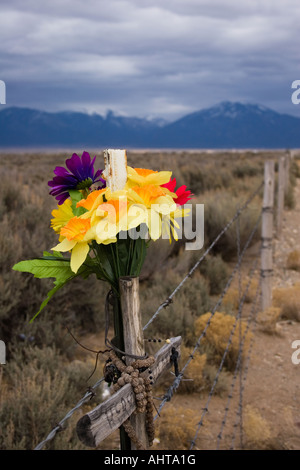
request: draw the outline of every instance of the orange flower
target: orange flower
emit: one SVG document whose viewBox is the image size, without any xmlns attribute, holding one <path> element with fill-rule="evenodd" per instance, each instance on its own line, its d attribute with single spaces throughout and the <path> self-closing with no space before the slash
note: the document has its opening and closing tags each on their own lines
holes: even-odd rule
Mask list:
<svg viewBox="0 0 300 470">
<path fill-rule="evenodd" d="M 139 197 L 143 200 L 144 204 L 148 207 L 150 207 L 152 203 L 153 203 L 160 197 L 165 196 L 165 193 L 160 186 L 156 186 L 156 185 L 151 184 L 149 185 L 141 187 L 137 186 L 136 186 L 132 188 L 133 191 L 138 194 Z"/>
<path fill-rule="evenodd" d="M 61 235 L 65 237 L 70 241 L 74 240 L 78 241 L 82 241 L 85 235 L 90 228 L 91 226 L 90 219 L 82 219 L 76 216 L 75 215 L 61 230 Z"/>
<path fill-rule="evenodd" d="M 139 175 L 145 177 L 149 175 L 150 174 L 158 173 L 158 172 L 153 170 L 140 168 L 135 168 L 135 170 L 138 174 Z"/>
<path fill-rule="evenodd" d="M 104 188 L 104 189 L 92 191 L 88 196 L 86 199 L 83 199 L 78 202 L 76 206 L 78 209 L 78 207 L 82 207 L 88 210 L 88 211 L 92 209 L 95 202 L 99 195 L 100 195 L 107 191 L 107 188 Z"/>
</svg>

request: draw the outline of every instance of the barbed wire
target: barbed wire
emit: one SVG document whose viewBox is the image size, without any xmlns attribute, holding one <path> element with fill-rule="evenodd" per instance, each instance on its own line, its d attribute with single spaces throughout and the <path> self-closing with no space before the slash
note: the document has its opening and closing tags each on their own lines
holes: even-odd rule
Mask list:
<svg viewBox="0 0 300 470">
<path fill-rule="evenodd" d="M 220 443 L 226 423 L 227 418 L 229 410 L 230 403 L 233 396 L 233 392 L 236 382 L 238 374 L 240 376 L 244 348 L 245 341 L 249 330 L 250 330 L 251 324 L 256 322 L 256 318 L 257 316 L 259 303 L 258 299 L 261 299 L 261 275 L 260 277 L 260 281 L 258 284 L 255 297 L 247 323 L 242 339 L 240 343 L 239 354 L 237 360 L 235 369 L 228 396 L 224 414 L 220 430 L 217 436 L 217 446 L 216 450 L 219 450 Z M 253 337 L 254 331 L 252 331 L 251 339 Z M 233 426 L 237 427 L 237 421 Z M 249 344 L 248 356 L 250 349 L 250 345 Z"/>
<path fill-rule="evenodd" d="M 205 405 L 199 422 L 197 428 L 195 435 L 191 443 L 190 450 L 192 450 L 195 444 L 197 438 L 205 416 L 208 411 L 208 407 L 214 393 L 214 390 L 218 381 L 219 377 L 224 365 L 227 354 L 232 343 L 233 337 L 238 324 L 238 322 L 242 315 L 242 311 L 249 288 L 258 262 L 258 256 L 254 262 L 249 275 L 249 280 L 238 308 L 238 312 L 234 323 L 230 333 L 228 341 L 226 346 L 218 369 L 216 374 Z"/>
<path fill-rule="evenodd" d="M 56 435 L 59 432 L 63 429 L 63 426 L 66 421 L 84 404 L 90 400 L 94 395 L 95 394 L 94 390 L 96 390 L 101 384 L 104 380 L 104 377 L 101 377 L 91 388 L 90 386 L 88 390 L 85 394 L 72 409 L 68 411 L 68 412 L 64 417 L 51 431 L 46 438 L 35 447 L 34 450 L 42 450 L 46 443 L 50 442 Z"/>
<path fill-rule="evenodd" d="M 177 389 L 183 379 L 184 373 L 190 363 L 193 359 L 196 352 L 200 346 L 202 340 L 206 333 L 206 332 L 215 313 L 221 304 L 225 295 L 227 292 L 232 282 L 246 252 L 256 232 L 260 222 L 262 211 L 261 212 L 256 223 L 247 240 L 242 251 L 239 259 L 231 273 L 231 274 L 217 302 L 212 310 L 210 315 L 204 328 L 196 343 L 192 352 L 184 365 L 179 373 L 175 378 L 173 382 L 166 392 L 158 409 L 157 414 L 154 418 L 155 421 L 160 414 L 160 412 L 167 402 L 170 401 L 174 393 Z"/>
<path fill-rule="evenodd" d="M 239 260 L 240 254 L 240 217 L 238 217 L 236 223 L 237 246 L 237 254 Z M 239 304 L 241 301 L 242 283 L 242 279 L 241 266 L 239 267 L 238 276 L 238 286 Z M 240 315 L 239 324 L 239 344 L 241 344 L 242 338 L 242 318 Z M 242 402 L 242 396 L 241 375 L 242 365 L 240 368 L 240 402 Z M 240 439 L 242 443 L 242 414 L 240 417 Z"/>
<path fill-rule="evenodd" d="M 253 333 L 250 343 L 249 350 L 246 362 L 245 370 L 243 378 L 242 385 L 243 391 L 245 387 L 245 384 L 249 368 L 251 356 L 255 340 L 255 338 L 254 333 L 257 326 L 257 322 L 254 322 L 253 329 L 252 333 Z M 234 425 L 234 431 L 232 439 L 232 443 L 230 449 L 231 450 L 235 449 L 234 448 L 235 441 L 236 437 L 236 427 L 237 429 L 236 423 L 237 423 L 239 419 L 239 415 L 242 411 L 239 406 L 236 415 L 236 421 Z"/>
<path fill-rule="evenodd" d="M 194 272 L 203 261 L 210 252 L 214 246 L 240 215 L 248 206 L 259 192 L 263 186 L 263 181 L 258 187 L 241 207 L 237 211 L 230 221 L 226 225 L 217 236 L 205 251 L 198 261 L 197 261 L 187 274 L 164 302 L 162 302 L 156 311 L 143 328 L 145 331 L 158 315 L 162 309 L 167 307 L 171 303 L 173 298 L 185 283 L 187 279 L 191 277 Z"/>
</svg>

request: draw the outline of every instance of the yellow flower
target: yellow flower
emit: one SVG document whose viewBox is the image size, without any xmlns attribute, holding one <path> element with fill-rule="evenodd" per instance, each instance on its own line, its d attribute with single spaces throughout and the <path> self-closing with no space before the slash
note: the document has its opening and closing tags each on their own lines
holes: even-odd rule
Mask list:
<svg viewBox="0 0 300 470">
<path fill-rule="evenodd" d="M 165 184 L 169 182 L 172 175 L 172 171 L 155 171 L 146 169 L 134 168 L 127 166 L 127 187 L 131 187 L 137 185 L 141 186 L 148 185 L 154 185 L 159 186 Z"/>
<path fill-rule="evenodd" d="M 51 219 L 51 226 L 56 233 L 60 234 L 61 230 L 69 221 L 74 215 L 72 209 L 72 203 L 70 199 L 67 199 L 63 204 L 59 205 L 58 204 L 58 209 L 53 210 L 52 213 L 53 219 Z"/>
<path fill-rule="evenodd" d="M 127 217 L 128 202 L 126 196 L 121 196 L 117 199 L 110 199 L 106 202 L 99 205 L 96 211 L 96 216 L 98 217 L 94 220 L 96 227 L 96 239 L 97 243 L 103 243 L 107 244 L 111 242 L 115 242 L 117 234 L 121 231 L 124 230 L 124 231 L 128 230 Z M 112 195 L 116 195 L 113 192 Z"/>
<path fill-rule="evenodd" d="M 89 242 L 92 238 L 89 232 L 90 232 L 91 224 L 89 219 L 83 219 L 80 217 L 74 216 L 61 230 L 61 234 L 64 238 L 63 241 L 53 248 L 51 249 L 56 251 L 63 252 L 71 251 L 71 258 L 70 262 L 71 270 L 76 273 L 85 260 L 89 251 Z"/>
<path fill-rule="evenodd" d="M 128 190 L 128 195 L 131 205 L 129 213 L 138 207 L 140 210 L 140 219 L 139 223 L 146 223 L 148 227 L 150 236 L 153 240 L 157 240 L 161 236 L 162 226 L 162 216 L 172 213 L 176 210 L 176 204 L 171 196 L 165 193 L 164 189 L 159 186 L 149 184 L 141 187 L 135 186 Z M 132 224 L 132 226 L 138 226 Z"/>
<path fill-rule="evenodd" d="M 162 228 L 161 230 L 163 239 L 164 238 L 169 238 L 170 244 L 172 240 L 172 234 L 175 241 L 178 241 L 178 234 L 176 230 L 181 228 L 182 231 L 182 229 L 176 220 L 176 218 L 180 218 L 181 219 L 189 215 L 190 211 L 190 209 L 184 209 L 179 207 L 175 211 L 168 214 L 162 216 Z"/>
</svg>

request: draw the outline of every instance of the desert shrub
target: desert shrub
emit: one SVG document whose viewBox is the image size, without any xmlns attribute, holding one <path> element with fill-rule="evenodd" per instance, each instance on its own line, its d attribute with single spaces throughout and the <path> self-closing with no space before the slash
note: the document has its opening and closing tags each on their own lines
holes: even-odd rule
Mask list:
<svg viewBox="0 0 300 470">
<path fill-rule="evenodd" d="M 167 260 L 170 256 L 172 252 L 173 247 L 168 240 L 163 239 L 159 239 L 154 242 L 152 241 L 149 245 L 147 249 L 147 254 L 142 270 L 140 277 L 141 281 L 149 280 L 155 273 L 161 269 L 161 266 L 165 264 Z"/>
<path fill-rule="evenodd" d="M 287 261 L 286 265 L 288 269 L 292 269 L 298 271 L 300 271 L 300 251 L 298 250 L 293 250 L 288 254 Z"/>
<path fill-rule="evenodd" d="M 20 211 L 22 210 L 23 204 L 22 194 L 17 186 L 16 186 L 9 181 L 11 178 L 13 182 L 15 175 L 9 174 L 4 174 L 1 171 L 1 177 L 2 175 L 1 182 L 2 180 L 0 192 L 1 204 L 0 219 L 2 219 L 5 214 L 10 213 L 18 209 Z"/>
<path fill-rule="evenodd" d="M 247 278 L 242 280 L 241 285 L 241 293 L 238 287 L 233 286 L 232 284 L 225 294 L 222 301 L 222 305 L 229 311 L 233 309 L 236 310 L 238 309 L 241 299 L 244 299 L 244 303 L 251 303 L 255 299 L 257 291 L 258 283 L 257 279 L 251 279 Z"/>
<path fill-rule="evenodd" d="M 240 203 L 240 198 L 234 198 L 228 193 L 215 193 L 205 204 L 205 244 L 210 245 L 236 213 Z M 226 262 L 236 256 L 237 252 L 237 232 L 236 225 L 234 222 L 217 242 L 213 249 L 214 253 L 222 253 L 223 258 Z M 260 211 L 260 206 L 256 204 L 251 204 L 248 208 L 244 210 L 240 216 L 240 235 L 241 249 L 245 245 L 258 219 Z M 260 236 L 260 230 L 259 226 L 250 244 L 252 244 L 258 241 Z"/>
<path fill-rule="evenodd" d="M 290 168 L 291 174 L 292 174 L 294 178 L 300 178 L 300 166 L 295 159 L 291 163 Z"/>
<path fill-rule="evenodd" d="M 209 285 L 210 294 L 215 295 L 220 294 L 224 288 L 228 279 L 228 268 L 226 263 L 222 260 L 221 254 L 213 257 L 207 256 L 204 260 L 200 265 L 200 271 L 207 281 L 208 281 Z"/>
<path fill-rule="evenodd" d="M 253 449 L 260 449 L 260 450 L 268 448 L 268 444 L 270 440 L 271 436 L 271 429 L 269 424 L 261 415 L 258 410 L 254 409 L 251 405 L 247 405 L 244 413 L 243 420 L 243 428 L 246 438 L 246 448 Z"/>
<path fill-rule="evenodd" d="M 272 306 L 262 312 L 259 312 L 257 319 L 260 329 L 261 330 L 265 333 L 270 334 L 275 334 L 276 332 L 276 324 L 280 317 L 281 313 L 281 312 L 280 308 L 272 307 Z"/>
<path fill-rule="evenodd" d="M 296 283 L 295 285 L 290 287 L 284 288 L 277 288 L 273 290 L 273 306 L 280 308 L 281 316 L 282 318 L 287 319 L 293 320 L 300 321 L 300 283 Z"/>
<path fill-rule="evenodd" d="M 209 349 L 207 355 L 208 361 L 219 364 L 226 348 L 227 348 L 229 338 L 233 329 L 236 320 L 234 316 L 229 315 L 219 312 L 215 312 L 214 316 L 210 319 L 210 323 L 203 338 L 202 343 L 204 346 L 208 346 Z M 234 370 L 239 354 L 240 349 L 239 326 L 238 324 L 232 335 L 230 344 L 224 364 L 225 367 L 230 370 Z M 208 312 L 197 319 L 194 325 L 196 335 L 198 338 L 204 329 L 212 313 Z M 249 343 L 252 335 L 248 332 L 245 337 L 243 349 L 243 357 L 245 356 L 249 347 Z M 246 323 L 242 320 L 242 337 L 244 336 L 246 328 Z"/>
<path fill-rule="evenodd" d="M 181 381 L 180 385 L 178 389 L 178 393 L 189 393 L 198 392 L 206 388 L 206 385 L 203 373 L 205 369 L 206 361 L 206 354 L 202 354 L 197 351 L 194 355 L 188 366 L 184 375 L 185 380 Z M 182 365 L 186 363 L 192 353 L 192 348 L 188 348 L 184 346 L 181 346 L 181 351 L 180 364 Z"/>
<path fill-rule="evenodd" d="M 211 302 L 206 281 L 201 277 L 199 273 L 195 272 L 193 276 L 181 287 L 180 291 L 177 295 L 176 300 L 168 306 L 160 311 L 159 314 L 147 330 L 148 335 L 155 335 L 168 337 L 171 336 L 183 335 L 191 328 L 196 317 L 207 311 L 207 306 L 211 307 Z M 144 324 L 153 315 L 161 303 L 165 301 L 173 290 L 179 283 L 183 279 L 176 272 L 167 270 L 156 274 L 149 284 L 141 286 L 140 294 Z"/>
<path fill-rule="evenodd" d="M 159 423 L 158 436 L 160 443 L 160 449 L 167 450 L 189 450 L 191 442 L 194 437 L 197 421 L 199 419 L 195 413 L 195 410 L 184 407 L 170 405 L 164 410 Z"/>
<path fill-rule="evenodd" d="M 257 176 L 258 174 L 262 174 L 262 168 L 253 164 L 247 163 L 241 163 L 234 167 L 232 171 L 234 177 L 241 178 Z"/>
<path fill-rule="evenodd" d="M 291 210 L 295 208 L 296 204 L 294 189 L 293 185 L 289 184 L 285 192 L 284 199 L 284 203 L 285 207 Z"/>
<path fill-rule="evenodd" d="M 218 370 L 220 368 L 214 364 L 206 363 L 203 372 L 203 376 L 205 383 L 205 390 L 209 392 L 214 385 L 213 393 L 216 395 L 222 396 L 228 391 L 230 383 L 232 377 L 231 373 L 226 370 L 223 367 L 220 373 Z M 216 376 L 217 378 L 217 382 L 215 382 Z M 217 376 L 218 373 L 218 378 Z"/>
<path fill-rule="evenodd" d="M 23 351 L 19 351 L 7 364 L 5 369 L 6 375 L 7 390 L 2 400 L 0 410 L 1 429 L 0 434 L 0 448 L 11 450 L 28 450 L 32 449 L 47 436 L 56 423 L 60 421 L 71 407 L 84 395 L 86 387 L 86 379 L 90 370 L 90 366 L 83 363 L 69 364 L 62 362 L 62 356 L 58 355 L 54 348 L 40 348 L 27 346 Z M 69 430 L 66 434 L 61 433 L 46 447 L 50 449 L 69 448 L 82 448 L 74 432 Z"/>
<path fill-rule="evenodd" d="M 233 177 L 230 171 L 226 168 L 219 168 L 218 172 L 215 171 L 215 167 L 211 164 L 206 166 L 200 165 L 202 166 L 189 163 L 188 165 L 183 165 L 181 168 L 181 175 L 184 182 L 183 184 L 187 185 L 194 194 L 200 195 L 206 191 L 210 191 L 219 189 L 228 188 L 233 184 Z"/>
</svg>

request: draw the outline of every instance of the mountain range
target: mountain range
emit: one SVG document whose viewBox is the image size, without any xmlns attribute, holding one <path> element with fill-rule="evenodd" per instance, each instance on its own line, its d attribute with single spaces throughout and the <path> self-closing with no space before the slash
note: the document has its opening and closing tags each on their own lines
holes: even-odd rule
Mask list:
<svg viewBox="0 0 300 470">
<path fill-rule="evenodd" d="M 300 118 L 280 113 L 260 105 L 227 102 L 223 102 L 210 108 L 189 114 L 173 122 L 166 122 L 159 120 L 151 120 L 140 118 L 119 116 L 110 111 L 105 117 L 98 114 L 89 114 L 68 111 L 52 113 L 33 109 L 14 107 L 6 107 L 0 108 L 0 147 L 5 148 L 27 147 L 28 148 L 81 146 L 82 147 L 123 148 L 187 148 L 217 149 L 236 148 L 266 148 L 270 149 L 283 148 L 300 148 Z"/>
</svg>

